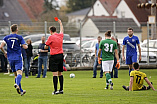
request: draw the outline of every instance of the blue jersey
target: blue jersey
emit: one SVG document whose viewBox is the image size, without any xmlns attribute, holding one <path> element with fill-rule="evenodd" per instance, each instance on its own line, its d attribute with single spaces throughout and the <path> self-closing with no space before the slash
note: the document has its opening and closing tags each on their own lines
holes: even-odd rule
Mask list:
<svg viewBox="0 0 157 104">
<path fill-rule="evenodd" d="M 7 46 L 7 54 L 8 60 L 22 60 L 21 49 L 21 45 L 26 44 L 22 36 L 16 34 L 13 34 L 5 36 L 3 40 L 6 42 Z"/>
<path fill-rule="evenodd" d="M 96 47 L 95 47 L 97 51 L 96 56 L 98 56 L 99 48 L 99 43 L 96 43 Z M 99 57 L 102 57 L 102 50 L 101 52 L 101 56 Z"/>
<path fill-rule="evenodd" d="M 126 36 L 128 37 L 125 37 L 123 41 L 123 45 L 126 45 L 126 56 L 131 56 L 136 54 L 137 56 L 137 52 L 136 45 L 139 44 L 140 44 L 138 37 L 133 35 L 132 37 Z"/>
</svg>

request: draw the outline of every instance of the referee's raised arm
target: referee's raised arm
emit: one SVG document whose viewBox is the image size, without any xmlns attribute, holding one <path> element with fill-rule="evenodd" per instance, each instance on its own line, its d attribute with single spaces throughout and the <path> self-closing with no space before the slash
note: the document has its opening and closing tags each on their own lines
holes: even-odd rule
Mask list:
<svg viewBox="0 0 157 104">
<path fill-rule="evenodd" d="M 58 23 L 60 24 L 60 33 L 64 33 L 64 30 L 63 25 L 60 19 L 58 19 Z"/>
</svg>

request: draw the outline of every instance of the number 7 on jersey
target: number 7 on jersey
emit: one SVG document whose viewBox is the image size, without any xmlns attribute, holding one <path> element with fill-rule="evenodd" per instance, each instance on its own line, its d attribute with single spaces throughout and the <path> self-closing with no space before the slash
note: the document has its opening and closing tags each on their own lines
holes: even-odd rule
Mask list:
<svg viewBox="0 0 157 104">
<path fill-rule="evenodd" d="M 15 40 L 10 40 L 14 43 L 12 43 L 12 47 L 11 48 L 15 47 L 14 46 Z"/>
</svg>

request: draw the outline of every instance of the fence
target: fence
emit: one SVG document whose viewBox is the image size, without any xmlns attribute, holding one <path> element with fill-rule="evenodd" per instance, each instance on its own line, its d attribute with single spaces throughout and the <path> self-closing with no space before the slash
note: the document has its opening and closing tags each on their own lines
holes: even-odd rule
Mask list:
<svg viewBox="0 0 157 104">
<path fill-rule="evenodd" d="M 128 27 L 132 27 L 134 29 L 135 35 L 137 35 L 139 37 L 140 41 L 143 41 L 145 39 L 150 38 L 151 34 L 150 35 L 150 30 L 147 25 L 147 23 L 142 23 L 144 24 L 146 24 L 141 27 L 137 26 L 135 22 L 129 19 L 123 20 L 124 21 L 119 20 L 115 20 L 107 19 L 102 21 L 98 21 L 95 19 L 91 19 L 91 21 L 89 20 L 83 23 L 81 22 L 75 22 L 71 23 L 67 22 L 63 22 L 64 29 L 64 33 L 67 34 L 68 34 L 72 37 L 79 37 L 80 40 L 83 40 L 83 37 L 91 37 L 95 38 L 99 35 L 103 37 L 104 40 L 104 34 L 107 30 L 111 30 L 113 33 L 111 34 L 118 38 L 120 43 L 122 43 L 123 38 L 127 35 L 127 29 Z M 49 34 L 49 27 L 53 25 L 54 26 L 57 28 L 57 32 L 59 32 L 59 24 L 56 22 L 46 22 L 48 21 L 43 22 L 39 22 L 21 21 L 0 21 L 0 34 L 2 35 L 6 35 L 10 34 L 10 26 L 13 24 L 18 24 L 19 31 L 17 32 L 20 34 L 24 36 L 26 35 L 39 34 L 45 34 L 45 35 Z M 77 56 L 75 52 L 69 53 L 65 53 L 72 56 L 67 57 L 67 60 L 70 60 L 68 65 L 71 67 L 90 66 L 90 67 L 93 66 L 94 60 L 95 60 L 93 55 L 91 55 L 91 52 L 85 52 L 79 51 L 81 52 L 77 53 Z M 144 53 L 142 57 L 143 57 L 145 63 L 150 64 L 157 64 L 157 60 L 155 55 L 157 55 L 157 52 L 148 48 L 149 46 L 149 42 L 148 40 L 147 45 L 147 49 L 141 51 Z M 154 44 L 154 49 L 157 49 L 157 42 L 155 43 Z M 82 41 L 80 41 L 80 46 L 82 45 Z M 80 47 L 80 50 L 82 50 L 82 47 Z M 154 60 L 152 63 L 151 60 Z M 121 63 L 123 64 L 122 60 Z M 140 29 L 142 28 L 143 30 Z"/>
</svg>

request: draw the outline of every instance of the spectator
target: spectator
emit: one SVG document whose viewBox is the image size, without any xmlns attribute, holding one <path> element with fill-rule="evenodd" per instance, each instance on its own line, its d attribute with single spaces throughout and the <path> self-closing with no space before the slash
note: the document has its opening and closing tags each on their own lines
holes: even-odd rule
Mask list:
<svg viewBox="0 0 157 104">
<path fill-rule="evenodd" d="M 21 47 L 22 54 L 24 66 L 25 73 L 25 77 L 28 78 L 28 74 L 29 70 L 28 69 L 27 58 L 27 54 L 25 49 Z"/>
<path fill-rule="evenodd" d="M 44 49 L 45 43 L 45 36 L 44 36 L 41 38 L 42 42 L 41 44 L 40 42 L 38 49 L 39 49 L 39 53 L 38 64 L 38 74 L 36 78 L 40 78 L 40 76 L 42 69 L 42 63 L 44 66 L 44 70 L 42 79 L 43 78 L 45 78 L 47 70 L 47 63 L 48 55 L 49 47 L 48 49 Z"/>
<path fill-rule="evenodd" d="M 115 67 L 117 63 L 117 60 L 114 53 L 114 63 L 112 72 L 111 73 L 111 78 L 118 78 L 118 71 L 117 67 Z M 120 49 L 120 45 L 118 43 L 118 39 L 113 37 L 111 37 L 111 39 L 117 42 L 117 49 L 118 47 L 117 51 L 118 49 L 118 55 L 120 59 L 121 50 Z M 114 77 L 113 75 L 113 71 L 114 69 Z"/>
<path fill-rule="evenodd" d="M 26 41 L 28 45 L 28 49 L 26 50 L 27 56 L 27 66 L 29 68 L 27 68 L 29 72 L 30 66 L 30 61 L 32 56 L 33 56 L 32 52 L 33 46 L 30 44 L 32 43 L 30 39 L 29 39 Z"/>
<path fill-rule="evenodd" d="M 98 41 L 98 43 L 96 43 L 95 50 L 95 60 L 93 68 L 93 78 L 96 78 L 97 72 L 97 66 L 99 65 L 98 62 L 98 54 L 99 48 L 99 44 L 102 39 L 101 35 L 100 37 L 99 35 L 97 39 Z M 101 79 L 103 76 L 102 64 L 101 64 L 100 77 Z M 102 57 L 102 52 L 101 55 L 100 57 Z"/>
<path fill-rule="evenodd" d="M 8 65 L 7 59 L 4 55 L 4 54 L 0 49 L 0 58 L 1 64 L 1 68 L 3 72 L 7 72 L 7 63 Z"/>
</svg>

